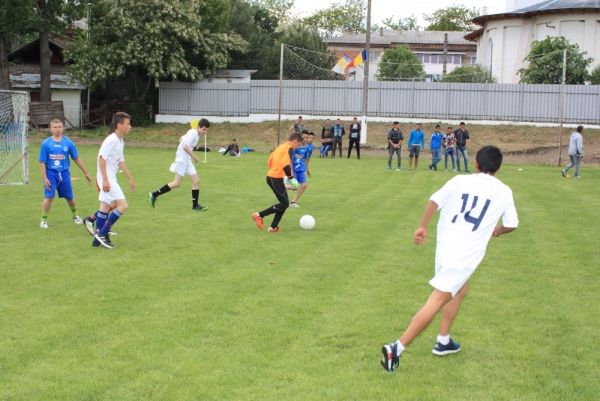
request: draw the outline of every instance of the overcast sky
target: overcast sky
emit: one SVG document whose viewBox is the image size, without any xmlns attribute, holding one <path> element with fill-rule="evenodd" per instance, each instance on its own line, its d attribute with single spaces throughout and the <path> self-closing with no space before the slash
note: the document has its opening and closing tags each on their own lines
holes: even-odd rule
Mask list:
<svg viewBox="0 0 600 401">
<path fill-rule="evenodd" d="M 488 14 L 492 14 L 501 13 L 506 11 L 506 0 L 468 0 L 455 2 L 442 0 L 372 0 L 372 23 L 378 23 L 387 18 L 393 15 L 396 22 L 399 17 L 409 17 L 412 13 L 417 17 L 419 26 L 424 26 L 426 21 L 423 18 L 423 14 L 430 14 L 440 8 L 458 4 L 463 4 L 470 8 L 475 7 L 481 10 L 484 6 L 488 6 Z M 325 8 L 334 3 L 344 3 L 346 0 L 295 0 L 294 8 L 295 13 L 304 16 L 308 15 L 317 10 Z"/>
</svg>

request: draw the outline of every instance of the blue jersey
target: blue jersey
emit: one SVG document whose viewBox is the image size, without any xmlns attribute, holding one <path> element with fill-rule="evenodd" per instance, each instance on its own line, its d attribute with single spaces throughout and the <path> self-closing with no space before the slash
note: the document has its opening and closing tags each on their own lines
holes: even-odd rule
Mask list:
<svg viewBox="0 0 600 401">
<path fill-rule="evenodd" d="M 305 145 L 306 147 L 306 152 L 304 158 L 306 160 L 307 160 L 311 157 L 315 147 L 314 143 L 309 145 Z"/>
<path fill-rule="evenodd" d="M 75 160 L 78 156 L 77 150 L 73 142 L 65 136 L 63 136 L 61 141 L 57 142 L 51 137 L 47 138 L 42 144 L 40 149 L 40 153 L 38 161 L 46 164 L 46 169 L 61 172 L 68 170 L 70 167 L 70 162 L 69 157 Z"/>
<path fill-rule="evenodd" d="M 302 146 L 298 146 L 298 148 L 293 151 L 292 158 L 292 165 L 293 171 L 300 171 L 298 172 L 306 171 L 306 156 L 308 149 L 307 145 Z"/>
</svg>

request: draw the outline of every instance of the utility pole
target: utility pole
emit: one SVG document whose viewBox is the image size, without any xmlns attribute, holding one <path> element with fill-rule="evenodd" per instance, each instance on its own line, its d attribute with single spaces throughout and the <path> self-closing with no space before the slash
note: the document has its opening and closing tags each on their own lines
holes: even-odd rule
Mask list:
<svg viewBox="0 0 600 401">
<path fill-rule="evenodd" d="M 368 0 L 367 12 L 366 31 L 366 59 L 364 65 L 363 97 L 362 113 L 361 140 L 361 144 L 366 144 L 367 140 L 367 123 L 368 101 L 369 79 L 369 58 L 370 48 L 371 14 L 371 0 Z"/>
<path fill-rule="evenodd" d="M 561 91 L 560 114 L 560 122 L 559 145 L 559 150 L 558 167 L 561 167 L 562 163 L 562 137 L 563 129 L 564 107 L 564 99 L 565 89 L 566 75 L 567 53 L 567 49 L 564 49 L 563 60 L 563 65 L 562 80 Z"/>
<path fill-rule="evenodd" d="M 91 21 L 91 11 L 92 3 L 88 3 L 87 18 L 87 41 L 89 42 L 90 37 Z M 87 92 L 87 113 L 88 123 L 92 122 L 91 121 L 90 112 L 90 89 L 88 85 Z"/>
<path fill-rule="evenodd" d="M 280 79 L 279 92 L 279 103 L 278 124 L 278 128 L 277 143 L 278 147 L 280 145 L 281 125 L 282 99 L 282 91 L 283 73 L 284 51 L 284 45 L 285 44 L 281 43 L 280 56 L 280 76 L 279 81 Z"/>
<path fill-rule="evenodd" d="M 447 72 L 447 62 L 448 42 L 448 33 L 445 33 L 444 36 L 443 58 L 443 71 L 442 75 L 445 76 Z"/>
</svg>

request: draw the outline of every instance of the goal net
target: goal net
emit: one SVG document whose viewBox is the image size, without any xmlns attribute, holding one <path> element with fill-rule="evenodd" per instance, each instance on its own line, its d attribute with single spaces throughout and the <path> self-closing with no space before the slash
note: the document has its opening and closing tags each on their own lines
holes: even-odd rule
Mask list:
<svg viewBox="0 0 600 401">
<path fill-rule="evenodd" d="M 28 130 L 27 121 L 28 96 L 27 92 L 21 92 L 0 90 L 0 133 L 1 137 L 0 148 L 0 185 L 23 185 L 29 183 L 28 157 L 27 136 Z"/>
</svg>

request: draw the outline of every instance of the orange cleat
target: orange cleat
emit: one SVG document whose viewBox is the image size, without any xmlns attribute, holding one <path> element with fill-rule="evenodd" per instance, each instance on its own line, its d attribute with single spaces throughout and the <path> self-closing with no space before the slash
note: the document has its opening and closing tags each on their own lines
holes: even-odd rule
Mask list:
<svg viewBox="0 0 600 401">
<path fill-rule="evenodd" d="M 257 212 L 252 215 L 252 216 L 258 227 L 262 230 L 264 229 L 263 225 L 262 216 L 261 218 L 258 212 Z"/>
<path fill-rule="evenodd" d="M 281 231 L 278 227 L 276 228 L 269 227 L 268 230 L 268 232 L 281 232 Z"/>
</svg>

